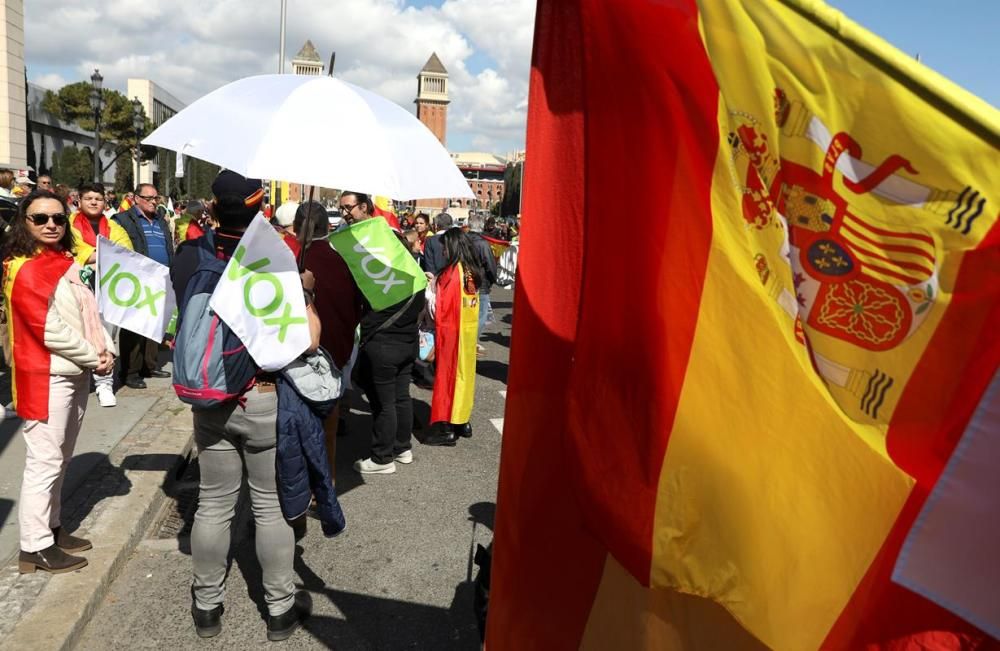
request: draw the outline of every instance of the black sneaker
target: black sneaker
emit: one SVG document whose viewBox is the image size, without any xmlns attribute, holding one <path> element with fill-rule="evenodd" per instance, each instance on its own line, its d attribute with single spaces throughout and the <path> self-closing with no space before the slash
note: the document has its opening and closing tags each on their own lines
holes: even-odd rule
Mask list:
<svg viewBox="0 0 1000 651">
<path fill-rule="evenodd" d="M 200 610 L 193 604 L 191 610 L 196 631 L 199 637 L 204 638 L 210 638 L 218 635 L 221 631 L 221 617 L 224 612 L 224 606 L 221 604 L 210 610 Z"/>
<path fill-rule="evenodd" d="M 308 618 L 312 610 L 312 602 L 311 595 L 305 591 L 300 591 L 295 595 L 294 604 L 286 612 L 276 616 L 268 615 L 267 626 L 267 640 L 272 641 L 280 641 L 289 638 L 300 626 L 303 621 Z"/>
</svg>

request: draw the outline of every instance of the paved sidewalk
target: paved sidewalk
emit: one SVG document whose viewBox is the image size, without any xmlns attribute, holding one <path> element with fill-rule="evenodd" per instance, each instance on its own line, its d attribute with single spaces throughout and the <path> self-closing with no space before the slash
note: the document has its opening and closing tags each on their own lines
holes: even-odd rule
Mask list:
<svg viewBox="0 0 1000 651">
<path fill-rule="evenodd" d="M 246 500 L 232 530 L 232 558 L 221 634 L 211 639 L 197 638 L 189 615 L 191 568 L 189 530 L 198 485 L 194 473 L 187 474 L 169 490 L 182 498 L 164 505 L 162 525 L 150 527 L 79 640 L 78 651 L 273 649 L 351 651 L 421 649 L 436 651 L 476 650 L 481 646 L 472 607 L 475 546 L 491 541 L 504 410 L 511 315 L 511 291 L 495 290 L 492 297 L 498 321 L 484 337 L 486 356 L 478 360 L 472 437 L 449 449 L 414 444 L 414 463 L 398 467 L 395 474 L 362 477 L 351 468 L 354 461 L 369 454 L 371 419 L 363 399 L 354 400 L 348 435 L 337 440 L 337 488 L 348 522 L 347 531 L 332 540 L 322 537 L 318 521 L 309 518 L 307 536 L 297 545 L 295 564 L 296 583 L 313 595 L 314 613 L 303 629 L 278 646 L 265 640 L 264 597 Z M 427 422 L 431 393 L 414 387 L 411 392 L 419 421 Z M 417 430 L 418 441 L 426 434 Z"/>
<path fill-rule="evenodd" d="M 141 391 L 124 389 L 118 393 L 118 407 L 100 409 L 93 394 L 64 489 L 63 523 L 71 530 L 76 529 L 94 542 L 94 549 L 84 553 L 90 565 L 75 573 L 53 576 L 43 572 L 21 576 L 17 569 L 18 536 L 16 504 L 25 453 L 20 432 L 21 421 L 10 417 L 0 425 L 0 559 L 0 648 L 22 649 L 57 649 L 70 648 L 159 508 L 163 498 L 162 484 L 185 460 L 191 441 L 191 419 L 189 409 L 177 400 L 167 379 L 148 381 L 149 388 Z M 0 376 L 0 397 L 9 405 L 9 378 Z"/>
</svg>

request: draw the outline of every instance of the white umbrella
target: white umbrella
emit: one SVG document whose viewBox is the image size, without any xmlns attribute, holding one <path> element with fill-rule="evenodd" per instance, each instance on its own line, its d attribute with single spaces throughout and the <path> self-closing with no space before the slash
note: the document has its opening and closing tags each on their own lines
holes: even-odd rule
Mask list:
<svg viewBox="0 0 1000 651">
<path fill-rule="evenodd" d="M 238 80 L 207 94 L 169 119 L 142 141 L 146 144 L 157 146 L 223 166 L 247 177 L 280 180 L 325 187 L 354 190 L 401 200 L 429 198 L 474 198 L 467 182 L 437 138 L 414 116 L 395 103 L 369 91 L 331 77 L 294 75 L 263 75 Z"/>
</svg>

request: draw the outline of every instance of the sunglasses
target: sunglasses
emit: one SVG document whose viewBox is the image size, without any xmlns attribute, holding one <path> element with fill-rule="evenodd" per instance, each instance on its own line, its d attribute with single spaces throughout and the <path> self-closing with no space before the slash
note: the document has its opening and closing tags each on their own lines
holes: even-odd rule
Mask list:
<svg viewBox="0 0 1000 651">
<path fill-rule="evenodd" d="M 68 221 L 66 214 L 62 213 L 51 214 L 39 213 L 31 214 L 26 216 L 35 226 L 45 226 L 50 220 L 58 227 L 65 227 Z"/>
<path fill-rule="evenodd" d="M 158 199 L 158 195 L 147 196 L 139 195 L 135 195 L 137 199 L 142 199 L 147 201 L 154 202 Z"/>
</svg>

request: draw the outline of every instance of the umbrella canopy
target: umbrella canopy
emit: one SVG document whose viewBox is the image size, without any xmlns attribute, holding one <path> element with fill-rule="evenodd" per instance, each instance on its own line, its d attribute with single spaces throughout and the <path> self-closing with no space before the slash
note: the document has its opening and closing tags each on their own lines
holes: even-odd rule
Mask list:
<svg viewBox="0 0 1000 651">
<path fill-rule="evenodd" d="M 204 96 L 166 121 L 142 142 L 224 166 L 247 177 L 279 180 L 340 189 L 348 189 L 403 200 L 430 198 L 474 198 L 467 182 L 442 144 L 417 118 L 393 102 L 367 90 L 328 76 L 263 75 L 237 80 Z"/>
</svg>

